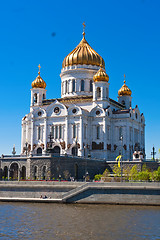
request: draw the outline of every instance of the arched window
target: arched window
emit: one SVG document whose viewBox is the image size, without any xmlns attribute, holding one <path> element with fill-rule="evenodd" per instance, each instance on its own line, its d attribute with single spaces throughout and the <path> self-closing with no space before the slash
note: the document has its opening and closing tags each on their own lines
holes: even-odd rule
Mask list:
<svg viewBox="0 0 160 240">
<path fill-rule="evenodd" d="M 45 94 L 43 94 L 43 101 L 45 98 Z"/>
<path fill-rule="evenodd" d="M 34 96 L 34 103 L 37 103 L 37 93 L 35 93 Z"/>
<path fill-rule="evenodd" d="M 84 80 L 81 80 L 81 91 L 84 91 Z"/>
<path fill-rule="evenodd" d="M 92 80 L 90 80 L 90 92 L 94 91 L 93 90 Z"/>
<path fill-rule="evenodd" d="M 97 98 L 101 98 L 101 90 L 99 86 L 97 89 Z"/>
<path fill-rule="evenodd" d="M 126 106 L 125 105 L 125 102 L 126 101 L 122 100 L 122 105 Z"/>
<path fill-rule="evenodd" d="M 37 151 L 37 155 L 40 155 L 38 156 L 42 155 L 42 148 L 38 148 Z"/>
<path fill-rule="evenodd" d="M 75 79 L 73 79 L 72 82 L 72 92 L 75 92 Z"/>
<path fill-rule="evenodd" d="M 55 139 L 59 138 L 58 137 L 58 126 L 55 126 Z"/>
</svg>

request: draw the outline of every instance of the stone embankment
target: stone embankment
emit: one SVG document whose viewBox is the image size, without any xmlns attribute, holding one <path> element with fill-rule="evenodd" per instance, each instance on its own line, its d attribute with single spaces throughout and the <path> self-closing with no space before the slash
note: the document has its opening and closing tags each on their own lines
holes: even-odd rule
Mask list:
<svg viewBox="0 0 160 240">
<path fill-rule="evenodd" d="M 81 182 L 57 182 L 41 181 L 43 182 L 35 181 L 29 181 L 9 182 L 0 181 L 0 201 L 33 202 L 44 202 L 73 203 L 89 203 L 116 204 L 151 205 L 155 205 L 160 206 L 160 183 L 117 183 L 113 182 L 109 183 L 95 182 L 87 182 L 89 183 Z"/>
</svg>

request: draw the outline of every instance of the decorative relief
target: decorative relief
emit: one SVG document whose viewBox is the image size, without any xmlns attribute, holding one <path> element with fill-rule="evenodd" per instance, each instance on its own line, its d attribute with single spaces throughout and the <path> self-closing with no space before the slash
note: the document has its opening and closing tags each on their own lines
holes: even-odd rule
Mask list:
<svg viewBox="0 0 160 240">
<path fill-rule="evenodd" d="M 100 142 L 98 145 L 96 142 L 92 142 L 92 150 L 103 150 L 104 148 L 104 142 Z"/>
<path fill-rule="evenodd" d="M 127 151 L 127 147 L 125 143 L 123 147 L 125 151 L 126 149 Z"/>
<path fill-rule="evenodd" d="M 61 142 L 60 143 L 60 144 L 63 150 L 64 148 L 65 150 L 65 141 Z"/>
<path fill-rule="evenodd" d="M 116 150 L 117 149 L 117 145 L 115 144 L 114 146 L 114 150 Z"/>
<path fill-rule="evenodd" d="M 68 144 L 67 146 L 68 150 L 71 146 L 71 144 Z"/>
<path fill-rule="evenodd" d="M 107 144 L 107 150 L 111 150 L 111 144 Z"/>
</svg>

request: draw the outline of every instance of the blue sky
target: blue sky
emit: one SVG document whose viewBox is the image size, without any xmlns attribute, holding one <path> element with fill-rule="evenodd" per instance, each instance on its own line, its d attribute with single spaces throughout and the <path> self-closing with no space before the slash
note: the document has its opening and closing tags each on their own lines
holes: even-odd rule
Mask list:
<svg viewBox="0 0 160 240">
<path fill-rule="evenodd" d="M 60 73 L 64 57 L 75 48 L 82 38 L 82 24 L 85 20 L 86 26 L 86 38 L 90 45 L 104 58 L 106 66 L 106 71 L 110 78 L 110 97 L 117 101 L 117 93 L 123 83 L 123 75 L 126 74 L 126 83 L 132 91 L 133 102 L 133 108 L 137 104 L 141 112 L 143 112 L 146 120 L 146 149 L 147 157 L 150 158 L 151 149 L 154 143 L 157 153 L 160 146 L 160 70 L 160 0 L 119 0 L 85 1 L 84 0 L 78 1 L 26 0 L 20 0 L 12 1 L 7 0 L 0 3 L 0 70 L 1 96 L 0 107 L 1 111 L 0 118 L 0 154 L 11 154 L 14 143 L 18 154 L 20 153 L 21 131 L 21 120 L 24 115 L 29 112 L 31 83 L 36 78 L 38 70 L 38 65 L 41 64 L 41 75 L 47 84 L 47 98 L 53 98 L 60 97 Z"/>
</svg>

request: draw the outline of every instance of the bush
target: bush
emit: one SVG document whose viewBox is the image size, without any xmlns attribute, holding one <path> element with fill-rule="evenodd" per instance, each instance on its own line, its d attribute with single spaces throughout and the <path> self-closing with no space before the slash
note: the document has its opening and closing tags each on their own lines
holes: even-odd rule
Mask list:
<svg viewBox="0 0 160 240">
<path fill-rule="evenodd" d="M 137 165 L 134 165 L 130 171 L 129 176 L 129 180 L 135 181 L 138 180 L 138 176 Z"/>
<path fill-rule="evenodd" d="M 139 172 L 138 177 L 139 180 L 142 181 L 150 181 L 152 178 L 152 174 L 147 170 Z"/>
<path fill-rule="evenodd" d="M 155 170 L 152 174 L 152 180 L 155 181 L 160 181 L 160 168 L 159 166 L 156 172 Z"/>
<path fill-rule="evenodd" d="M 102 175 L 100 174 L 98 174 L 94 176 L 94 180 L 97 181 L 101 180 Z"/>
<path fill-rule="evenodd" d="M 114 164 L 113 173 L 114 173 L 116 177 L 120 177 L 121 175 L 121 168 L 115 165 Z"/>
<path fill-rule="evenodd" d="M 106 177 L 110 176 L 110 171 L 106 168 L 102 175 L 102 177 Z"/>
</svg>

